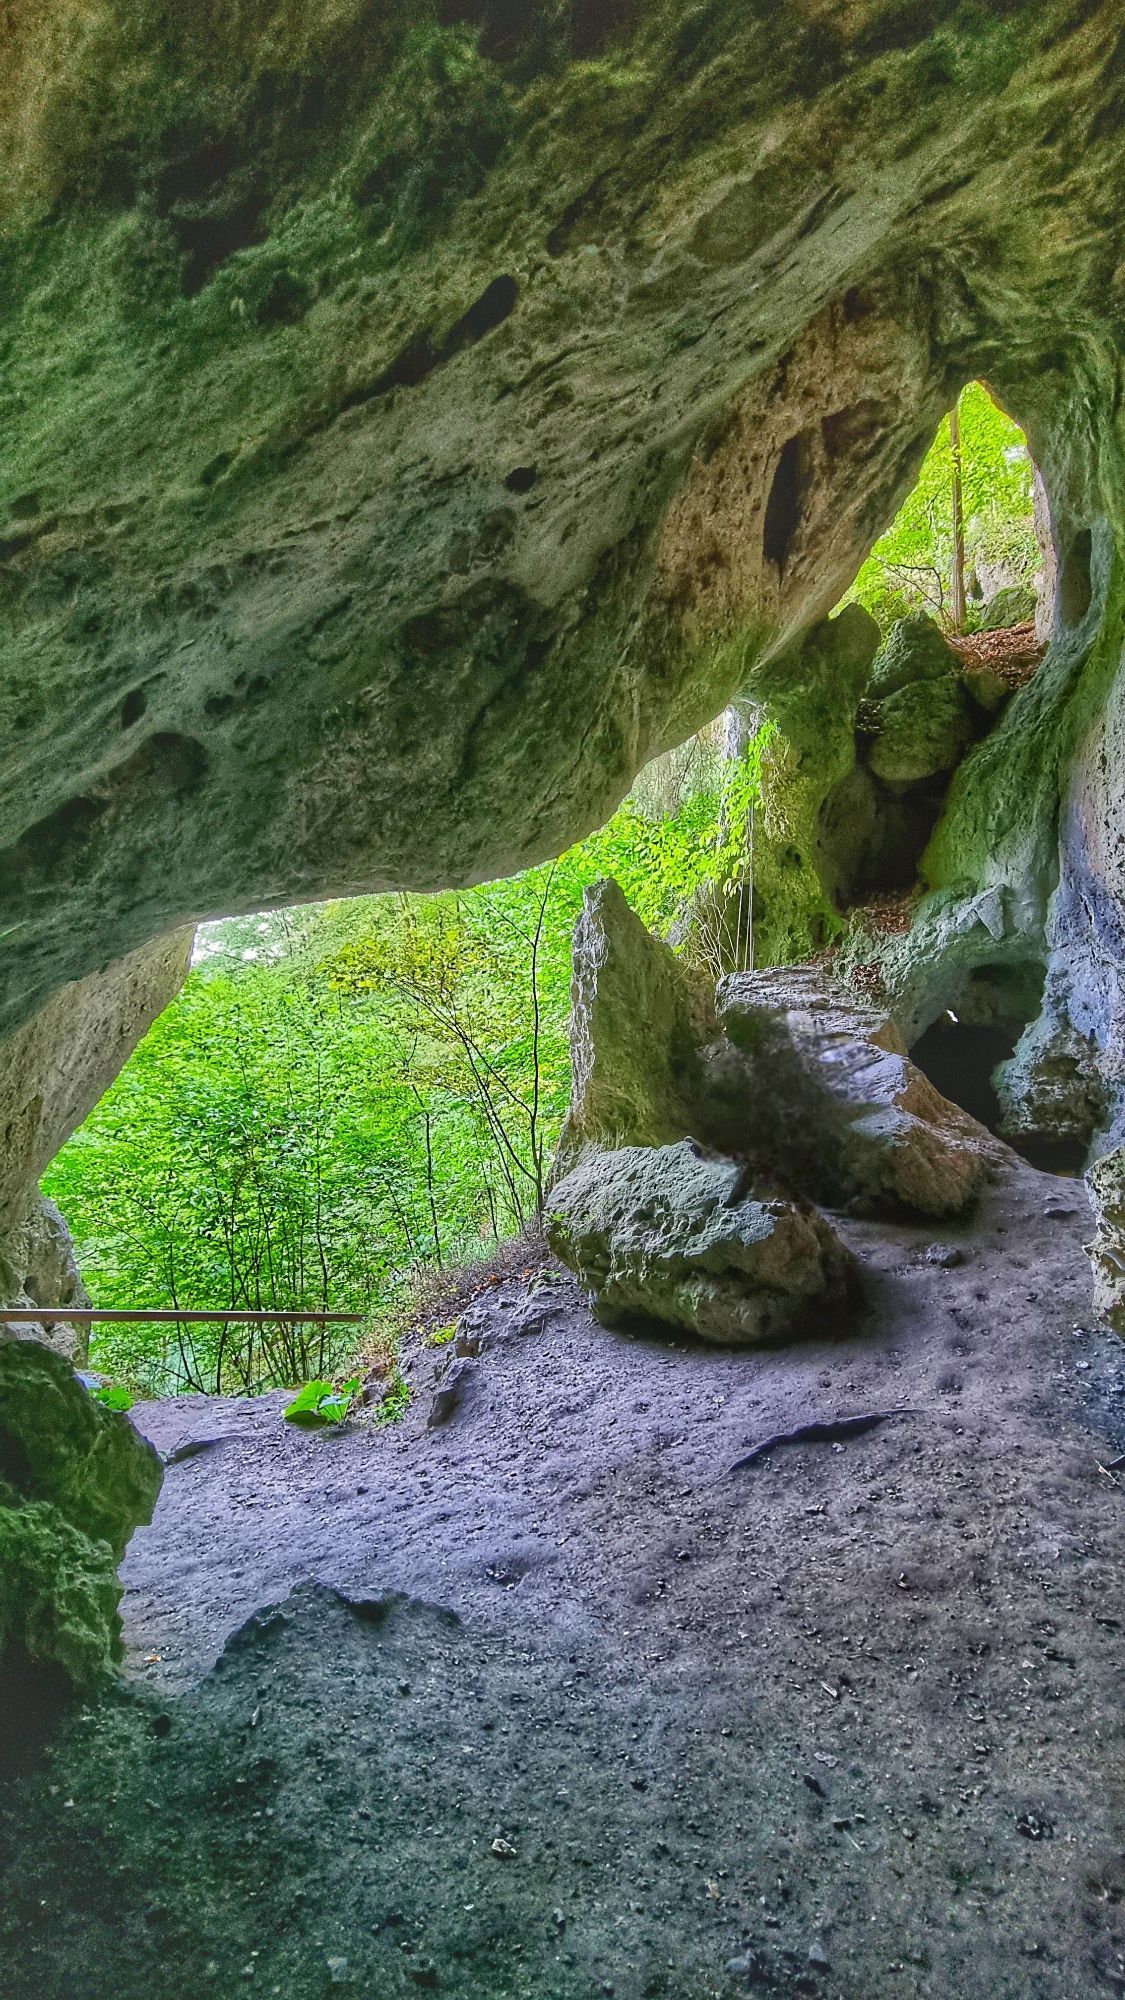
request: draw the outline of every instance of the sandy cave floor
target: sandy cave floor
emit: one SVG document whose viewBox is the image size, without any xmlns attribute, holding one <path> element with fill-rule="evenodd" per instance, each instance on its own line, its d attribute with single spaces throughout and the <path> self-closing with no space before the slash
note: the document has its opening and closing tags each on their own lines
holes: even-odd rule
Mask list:
<svg viewBox="0 0 1125 2000">
<path fill-rule="evenodd" d="M 415 1357 L 416 1399 L 400 1427 L 308 1436 L 282 1425 L 282 1398 L 146 1405 L 139 1424 L 166 1451 L 198 1438 L 221 1440 L 170 1467 L 153 1528 L 136 1536 L 124 1566 L 128 1677 L 121 1691 L 68 1722 L 47 1764 L 0 1786 L 0 1992 L 9 2000 L 133 2000 L 144 1994 L 403 1997 L 724 2000 L 743 1994 L 1073 2000 L 1125 1993 L 1121 1690 L 1125 1484 L 1100 1468 L 1125 1446 L 1125 1348 L 1090 1322 L 1084 1190 L 1019 1164 L 1007 1167 L 971 1222 L 947 1228 L 841 1221 L 867 1272 L 866 1306 L 854 1326 L 785 1352 L 730 1354 L 604 1332 L 562 1275 L 534 1289 L 507 1281 L 470 1314 L 486 1335 L 475 1391 L 447 1430 L 425 1429 L 434 1355 Z M 725 1470 L 750 1442 L 810 1418 L 903 1406 L 913 1411 L 845 1444 L 787 1445 L 735 1476 Z M 964 1253 L 952 1268 L 931 1260 L 935 1243 Z"/>
</svg>

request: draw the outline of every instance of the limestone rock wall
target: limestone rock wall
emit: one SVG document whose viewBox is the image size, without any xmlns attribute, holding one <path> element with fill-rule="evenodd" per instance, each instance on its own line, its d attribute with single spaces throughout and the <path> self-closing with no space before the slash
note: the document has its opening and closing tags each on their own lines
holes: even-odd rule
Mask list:
<svg viewBox="0 0 1125 2000">
<path fill-rule="evenodd" d="M 0 1045 L 0 1304 L 88 1305 L 65 1224 L 56 1207 L 38 1193 L 38 1180 L 46 1166 L 108 1088 L 147 1029 L 180 988 L 191 962 L 191 931 L 140 948 L 127 959 L 58 990 L 36 1016 Z M 69 1327 L 60 1326 L 51 1341 L 74 1360 L 84 1353 L 84 1339 Z M 31 1321 L 16 1331 L 42 1337 Z"/>
<path fill-rule="evenodd" d="M 925 893 L 908 932 L 896 938 L 856 938 L 841 959 L 844 974 L 876 975 L 909 1042 L 945 1008 L 1002 1020 L 1024 1036 L 1000 1083 L 1012 1134 L 1079 1137 L 1099 1151 L 1117 1140 L 1125 1113 L 1125 872 L 1122 813 L 1125 779 L 1125 683 L 1122 627 L 1125 611 L 1125 430 L 1117 417 L 1108 425 L 1076 429 L 1065 454 L 1045 464 L 1059 554 L 1052 638 L 1042 666 L 956 773 L 943 814 L 921 864 Z"/>
<path fill-rule="evenodd" d="M 1072 636 L 1083 623 L 1083 536 L 1094 551 L 1091 621 L 1106 610 L 1105 458 L 1113 437 L 1125 240 L 1118 1 L 1012 0 L 1002 8 L 657 0 L 594 8 L 585 0 L 481 0 L 189 8 L 107 0 L 76 34 L 70 0 L 12 0 L 0 100 L 4 463 L 0 481 L 0 1033 L 33 1016 L 56 989 L 192 918 L 352 890 L 466 882 L 555 853 L 611 810 L 643 760 L 690 731 L 835 602 L 900 500 L 957 385 L 979 373 L 1031 427 L 1065 545 L 1060 584 Z M 1064 461 L 1088 447 L 1086 495 L 1063 491 Z M 1058 801 L 1045 770 L 1038 806 L 1037 856 Z M 1051 870 L 1030 891 L 1043 926 Z"/>
</svg>

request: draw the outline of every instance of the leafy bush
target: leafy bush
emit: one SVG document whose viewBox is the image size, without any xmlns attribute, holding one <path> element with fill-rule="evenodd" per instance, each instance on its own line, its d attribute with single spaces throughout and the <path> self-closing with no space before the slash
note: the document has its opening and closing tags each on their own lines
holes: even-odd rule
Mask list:
<svg viewBox="0 0 1125 2000">
<path fill-rule="evenodd" d="M 337 1388 L 329 1380 L 314 1380 L 305 1385 L 286 1408 L 284 1414 L 286 1421 L 299 1427 L 312 1429 L 343 1423 L 360 1388 L 359 1377 L 354 1377 Z"/>
<path fill-rule="evenodd" d="M 452 1342 L 458 1333 L 459 1322 L 455 1320 L 447 1324 L 433 1328 L 425 1335 L 424 1344 L 431 1348 L 440 1348 Z"/>
<path fill-rule="evenodd" d="M 392 1378 L 378 1406 L 377 1419 L 380 1424 L 389 1424 L 399 1422 L 405 1415 L 411 1401 L 411 1392 L 408 1384 L 401 1374 L 396 1373 Z"/>
<path fill-rule="evenodd" d="M 124 1413 L 133 1407 L 135 1399 L 128 1389 L 120 1385 L 103 1385 L 92 1389 L 93 1399 L 107 1408 Z"/>
</svg>

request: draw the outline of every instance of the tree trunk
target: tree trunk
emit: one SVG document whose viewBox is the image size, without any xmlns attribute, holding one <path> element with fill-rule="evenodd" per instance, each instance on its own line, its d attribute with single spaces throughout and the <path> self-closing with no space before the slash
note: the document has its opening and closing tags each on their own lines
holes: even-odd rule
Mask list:
<svg viewBox="0 0 1125 2000">
<path fill-rule="evenodd" d="M 961 440 L 958 405 L 955 404 L 950 414 L 950 439 L 952 467 L 953 561 L 951 604 L 952 628 L 957 634 L 964 633 L 966 618 L 964 521 Z"/>
</svg>

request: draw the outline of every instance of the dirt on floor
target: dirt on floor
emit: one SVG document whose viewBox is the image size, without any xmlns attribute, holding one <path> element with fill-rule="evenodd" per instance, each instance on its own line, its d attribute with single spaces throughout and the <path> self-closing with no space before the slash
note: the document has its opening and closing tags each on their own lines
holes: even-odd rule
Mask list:
<svg viewBox="0 0 1125 2000">
<path fill-rule="evenodd" d="M 154 1994 L 398 1999 L 428 1990 L 458 2000 L 712 2000 L 816 1993 L 830 2000 L 1089 2000 L 1125 1992 L 1121 1685 L 1125 1482 L 1106 1467 L 1125 1447 L 1125 1351 L 1091 1323 L 1083 1187 L 1012 1162 L 969 1223 L 942 1229 L 840 1219 L 868 1277 L 864 1310 L 807 1344 L 776 1352 L 729 1353 L 601 1330 L 562 1274 L 506 1278 L 464 1315 L 483 1343 L 448 1425 L 426 1428 L 441 1349 L 417 1348 L 405 1421 L 308 1436 L 283 1425 L 281 1399 L 150 1404 L 136 1416 L 172 1462 L 153 1526 L 135 1538 L 124 1566 L 129 1673 L 116 1694 L 70 1717 L 46 1762 L 0 1784 L 0 1990 L 7 2000 L 150 2000 Z M 728 1468 L 756 1442 L 812 1420 L 897 1411 L 862 1433 L 779 1444 L 737 1473 Z"/>
</svg>

